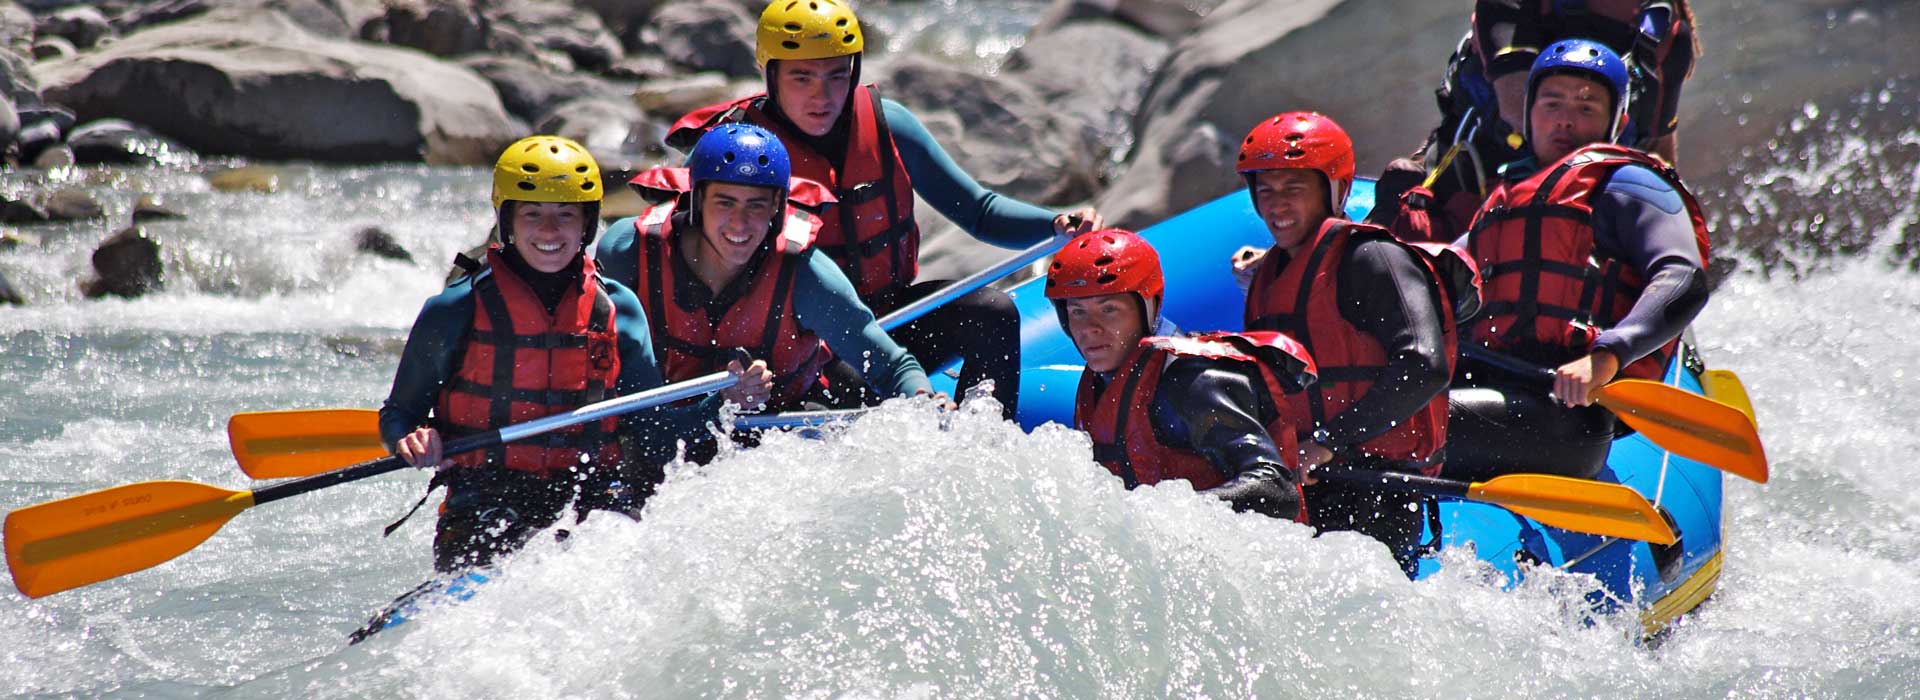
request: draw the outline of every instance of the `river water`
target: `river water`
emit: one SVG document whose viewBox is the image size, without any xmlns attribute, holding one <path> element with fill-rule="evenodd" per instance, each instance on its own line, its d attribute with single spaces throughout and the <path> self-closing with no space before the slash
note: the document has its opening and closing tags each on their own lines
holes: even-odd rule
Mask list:
<svg viewBox="0 0 1920 700">
<path fill-rule="evenodd" d="M 1313 539 L 1298 526 L 1229 513 L 1178 485 L 1127 492 L 1091 461 L 1087 441 L 1054 425 L 1029 432 L 976 413 L 945 422 L 926 405 L 903 403 L 819 441 L 782 438 L 703 468 L 678 467 L 639 523 L 601 513 L 565 545 L 539 539 L 475 599 L 353 648 L 343 638 L 379 606 L 427 576 L 432 525 L 422 516 L 386 539 L 379 530 L 419 497 L 426 475 L 407 471 L 247 510 L 193 552 L 154 569 L 38 600 L 0 592 L 0 694 L 21 697 L 798 697 L 802 698 L 1467 697 L 1855 698 L 1920 696 L 1920 493 L 1908 487 L 1920 448 L 1913 334 L 1920 311 L 1920 277 L 1908 270 L 1920 214 L 1920 132 L 1911 125 L 1861 132 L 1858 116 L 1886 109 L 1872 93 L 1788 127 L 1776 149 L 1742 155 L 1739 192 L 1719 192 L 1718 230 L 1778 227 L 1789 242 L 1725 247 L 1739 263 L 1696 326 L 1708 364 L 1739 371 L 1753 395 L 1775 475 L 1767 486 L 1728 480 L 1726 565 L 1718 594 L 1655 647 L 1635 643 L 1631 620 L 1580 624 L 1585 579 L 1543 576 L 1507 592 L 1464 559 L 1430 581 L 1407 583 L 1382 549 L 1354 536 Z M 247 489 L 226 448 L 224 420 L 235 411 L 378 405 L 419 302 L 438 290 L 446 259 L 483 237 L 485 175 L 476 169 L 284 167 L 278 194 L 213 192 L 202 173 L 214 165 L 176 170 L 85 169 L 0 175 L 0 188 L 86 188 L 107 203 L 112 221 L 30 229 L 39 242 L 0 253 L 0 267 L 31 303 L 0 309 L 0 509 L 133 482 L 176 479 Z M 81 300 L 74 284 L 99 238 L 124 224 L 135 192 L 153 193 L 191 218 L 148 225 L 168 260 L 167 288 L 142 300 Z M 351 253 L 352 232 L 370 224 L 390 232 L 422 262 L 410 265 Z M 1821 231 L 1847 243 L 1844 255 L 1825 255 L 1795 232 Z M 1806 217 L 1838 199 L 1874 215 Z"/>
</svg>

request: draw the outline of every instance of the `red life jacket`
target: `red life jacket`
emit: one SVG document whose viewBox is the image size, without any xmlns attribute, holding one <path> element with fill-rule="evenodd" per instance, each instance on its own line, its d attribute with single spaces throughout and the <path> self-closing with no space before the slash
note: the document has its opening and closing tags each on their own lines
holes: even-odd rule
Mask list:
<svg viewBox="0 0 1920 700">
<path fill-rule="evenodd" d="M 593 259 L 585 259 L 578 288 L 570 288 L 550 314 L 529 285 L 512 272 L 497 246 L 487 252 L 487 269 L 474 278 L 475 315 L 455 372 L 441 392 L 435 412 L 435 427 L 450 437 L 490 430 L 571 410 L 610 398 L 621 371 L 613 304 L 599 280 Z M 619 419 L 611 417 L 451 458 L 465 468 L 491 467 L 527 472 L 544 478 L 583 465 L 583 453 L 599 464 L 617 464 L 621 452 L 615 436 Z"/>
<path fill-rule="evenodd" d="M 1608 144 L 1595 144 L 1574 151 L 1555 165 L 1518 182 L 1502 182 L 1491 195 L 1473 225 L 1468 248 L 1482 271 L 1487 301 L 1484 314 L 1471 325 L 1470 340 L 1554 366 L 1586 355 L 1601 332 L 1626 317 L 1647 283 L 1640 271 L 1595 249 L 1591 201 L 1620 166 L 1641 165 L 1661 174 L 1680 194 L 1692 219 L 1703 266 L 1708 257 L 1707 229 L 1699 205 L 1667 165 L 1639 151 Z M 1678 345 L 1677 337 L 1644 358 L 1624 358 L 1620 376 L 1659 380 Z"/>
<path fill-rule="evenodd" d="M 1319 382 L 1287 398 L 1297 413 L 1312 418 L 1299 426 L 1303 436 L 1350 407 L 1370 390 L 1389 361 L 1385 350 L 1374 337 L 1343 318 L 1339 306 L 1340 269 L 1349 251 L 1360 241 L 1385 240 L 1405 246 L 1423 265 L 1440 307 L 1449 375 L 1457 349 L 1456 310 L 1467 307 L 1473 292 L 1469 273 L 1463 287 L 1459 274 L 1444 275 L 1436 268 L 1447 256 L 1450 269 L 1471 269 L 1469 261 L 1441 245 L 1442 256 L 1400 242 L 1380 227 L 1330 218 L 1322 225 L 1308 254 L 1282 262 L 1281 255 L 1269 254 L 1260 266 L 1249 289 L 1244 321 L 1247 329 L 1287 332 L 1310 350 L 1319 368 Z M 1385 432 L 1357 446 L 1361 454 L 1411 464 L 1430 476 L 1438 471 L 1440 451 L 1445 442 L 1448 401 L 1444 390 L 1418 411 Z"/>
<path fill-rule="evenodd" d="M 1150 412 L 1163 369 L 1176 357 L 1183 356 L 1230 360 L 1249 363 L 1257 367 L 1280 415 L 1266 426 L 1288 468 L 1295 471 L 1298 488 L 1298 444 L 1295 437 L 1294 414 L 1288 412 L 1281 376 L 1297 377 L 1287 383 L 1306 384 L 1298 375 L 1312 375 L 1315 367 L 1303 348 L 1279 333 L 1211 333 L 1193 337 L 1147 337 L 1130 353 L 1104 388 L 1098 388 L 1098 373 L 1084 370 L 1076 395 L 1075 426 L 1092 437 L 1095 459 L 1121 478 L 1128 488 L 1170 479 L 1186 479 L 1196 491 L 1214 487 L 1227 481 L 1222 472 L 1194 450 L 1169 447 L 1159 441 L 1152 430 Z M 1305 508 L 1298 519 L 1305 523 Z"/>
<path fill-rule="evenodd" d="M 911 183 L 887 125 L 879 94 L 873 86 L 856 86 L 850 99 L 851 119 L 849 138 L 841 169 L 836 172 L 829 159 L 810 148 L 806 140 L 764 112 L 766 96 L 761 94 L 696 110 L 678 120 L 668 134 L 666 144 L 686 151 L 709 129 L 727 122 L 745 122 L 763 127 L 779 136 L 789 152 L 793 176 L 826 184 L 839 204 L 826 217 L 815 244 L 841 267 L 862 299 L 910 285 L 917 276 L 920 233 L 914 218 L 914 197 Z"/>
<path fill-rule="evenodd" d="M 649 192 L 670 193 L 673 197 L 648 209 L 635 222 L 638 256 L 636 290 L 644 290 L 643 302 L 667 381 L 680 381 L 725 368 L 733 348 L 744 348 L 756 359 L 765 360 L 775 379 L 769 406 L 776 410 L 796 406 L 807 391 L 820 382 L 821 371 L 834 357 L 817 335 L 799 324 L 793 306 L 793 286 L 796 275 L 807 265 L 807 255 L 821 222 L 805 209 L 819 206 L 825 194 L 816 184 L 795 180 L 782 229 L 747 266 L 706 305 L 679 295 L 684 267 L 677 242 L 681 232 L 672 228 L 673 213 L 691 204 L 691 183 L 685 168 L 657 168 L 637 175 L 631 184 Z"/>
</svg>

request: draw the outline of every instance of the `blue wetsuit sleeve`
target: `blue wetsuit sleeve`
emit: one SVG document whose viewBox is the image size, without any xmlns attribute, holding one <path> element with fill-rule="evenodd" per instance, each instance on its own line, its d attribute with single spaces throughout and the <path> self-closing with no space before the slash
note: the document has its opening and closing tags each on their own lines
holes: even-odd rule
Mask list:
<svg viewBox="0 0 1920 700">
<path fill-rule="evenodd" d="M 911 395 L 922 389 L 930 389 L 930 382 L 918 361 L 882 330 L 870 309 L 861 302 L 848 278 L 828 257 L 815 251 L 807 255 L 807 264 L 795 275 L 793 295 L 796 317 L 800 325 L 816 333 L 837 356 L 859 371 L 871 387 L 888 395 Z"/>
<path fill-rule="evenodd" d="M 474 314 L 474 303 L 470 282 L 462 281 L 426 301 L 411 330 L 403 350 L 390 393 L 379 412 L 379 428 L 383 441 L 390 451 L 399 439 L 428 423 L 429 413 L 437 402 L 442 388 L 454 372 L 457 350 L 462 347 Z"/>
<path fill-rule="evenodd" d="M 887 123 L 915 192 L 942 215 L 979 240 L 1005 248 L 1025 248 L 1054 236 L 1052 211 L 987 190 L 960 168 L 908 108 L 884 98 L 882 104 Z"/>
<path fill-rule="evenodd" d="M 631 412 L 621 417 L 622 430 L 631 438 L 627 445 L 639 461 L 663 461 L 672 457 L 680 439 L 695 440 L 699 438 L 706 423 L 717 419 L 722 400 L 718 394 L 711 394 L 692 404 L 663 406 Z M 615 322 L 621 366 L 615 392 L 622 396 L 659 387 L 666 383 L 657 362 L 650 340 L 650 329 L 642 305 L 632 291 L 619 283 L 608 280 L 606 287 L 615 308 Z"/>
<path fill-rule="evenodd" d="M 1646 356 L 1683 333 L 1709 300 L 1708 284 L 1690 216 L 1678 191 L 1660 175 L 1641 166 L 1625 166 L 1616 171 L 1600 195 L 1595 197 L 1592 217 L 1596 248 L 1638 270 L 1649 282 L 1622 321 L 1599 334 L 1593 349 L 1606 350 L 1624 365 Z"/>
<path fill-rule="evenodd" d="M 637 242 L 636 219 L 631 216 L 611 223 L 600 236 L 595 248 L 595 262 L 600 275 L 631 290 L 638 280 L 638 258 L 634 248 Z"/>
</svg>

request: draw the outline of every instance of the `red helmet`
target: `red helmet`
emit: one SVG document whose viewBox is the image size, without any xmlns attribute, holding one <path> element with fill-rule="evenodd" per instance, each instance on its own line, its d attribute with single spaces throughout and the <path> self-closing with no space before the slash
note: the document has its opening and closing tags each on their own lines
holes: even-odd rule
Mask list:
<svg viewBox="0 0 1920 700">
<path fill-rule="evenodd" d="M 1326 178 L 1330 197 L 1330 215 L 1341 216 L 1355 176 L 1355 156 L 1351 139 L 1337 123 L 1322 114 L 1296 111 L 1279 114 L 1256 125 L 1242 143 L 1236 165 L 1237 172 L 1249 176 L 1258 171 L 1278 169 L 1306 169 L 1320 172 Z"/>
<path fill-rule="evenodd" d="M 1110 228 L 1079 235 L 1068 242 L 1049 265 L 1044 295 L 1055 302 L 1057 308 L 1064 309 L 1061 300 L 1099 296 L 1128 292 L 1136 293 L 1142 302 L 1142 315 L 1147 314 L 1146 302 L 1151 301 L 1157 311 L 1163 296 L 1164 280 L 1157 250 L 1136 233 L 1122 229 Z M 1145 318 L 1143 326 L 1151 333 L 1151 318 Z M 1062 310 L 1062 326 L 1066 326 Z"/>
</svg>

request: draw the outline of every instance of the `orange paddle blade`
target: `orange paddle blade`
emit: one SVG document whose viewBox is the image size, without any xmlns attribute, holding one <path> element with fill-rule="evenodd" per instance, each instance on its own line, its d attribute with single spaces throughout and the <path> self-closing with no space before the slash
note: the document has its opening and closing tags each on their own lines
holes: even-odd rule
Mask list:
<svg viewBox="0 0 1920 700">
<path fill-rule="evenodd" d="M 1496 477 L 1486 482 L 1476 482 L 1468 486 L 1468 498 L 1500 505 L 1545 524 L 1563 529 L 1670 545 L 1677 540 L 1677 536 L 1651 503 L 1638 492 L 1627 486 L 1550 475 L 1515 474 Z"/>
<path fill-rule="evenodd" d="M 255 480 L 308 476 L 389 455 L 379 436 L 378 411 L 367 409 L 318 409 L 242 413 L 231 416 L 228 428 L 232 451 L 242 470 Z"/>
<path fill-rule="evenodd" d="M 1629 426 L 1645 435 L 1648 439 L 1674 453 L 1759 483 L 1765 483 L 1770 475 L 1766 458 L 1753 418 L 1737 408 L 1704 396 L 1653 381 L 1628 379 L 1609 383 L 1596 392 L 1598 402 L 1612 411 Z"/>
<path fill-rule="evenodd" d="M 254 505 L 252 491 L 237 492 L 191 482 L 158 481 L 130 484 L 19 509 L 7 514 L 4 529 L 5 554 L 16 586 L 23 594 L 35 598 L 150 568 L 187 552 L 208 538 L 237 513 Z"/>
</svg>

